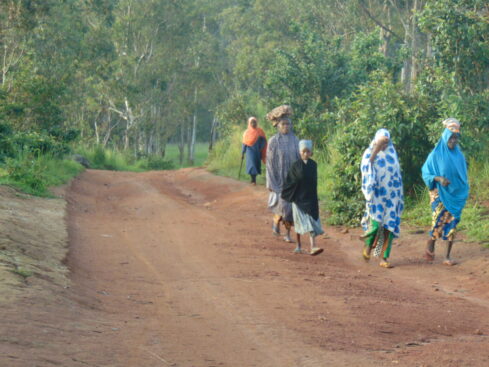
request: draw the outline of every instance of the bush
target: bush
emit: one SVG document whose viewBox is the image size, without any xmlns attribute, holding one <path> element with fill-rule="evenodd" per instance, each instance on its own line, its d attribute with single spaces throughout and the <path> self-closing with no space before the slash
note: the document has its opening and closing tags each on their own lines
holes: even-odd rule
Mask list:
<svg viewBox="0 0 489 367">
<path fill-rule="evenodd" d="M 13 186 L 27 193 L 40 196 L 50 196 L 48 188 L 52 186 L 56 186 L 65 183 L 82 171 L 83 167 L 77 163 L 71 160 L 58 159 L 52 155 L 38 155 L 28 152 L 22 152 L 15 158 L 6 158 L 5 167 L 6 175 L 0 176 L 0 183 Z"/>
<path fill-rule="evenodd" d="M 173 162 L 166 160 L 162 157 L 153 155 L 150 155 L 144 165 L 142 165 L 142 168 L 145 168 L 149 170 L 170 170 L 175 168 Z"/>
<path fill-rule="evenodd" d="M 401 86 L 392 82 L 382 74 L 378 74 L 371 83 L 360 88 L 350 101 L 343 101 L 338 110 L 338 128 L 331 144 L 332 153 L 336 158 L 333 163 L 335 176 L 329 208 L 332 213 L 331 221 L 335 224 L 346 223 L 355 224 L 359 222 L 364 206 L 364 199 L 360 189 L 361 185 L 360 163 L 363 152 L 368 146 L 377 129 L 384 127 L 388 129 L 399 156 L 403 175 L 404 188 L 405 192 L 412 192 L 416 184 L 421 184 L 420 169 L 432 147 L 428 136 L 426 123 L 428 119 L 426 107 L 422 101 L 414 96 L 407 96 L 403 95 Z"/>
</svg>

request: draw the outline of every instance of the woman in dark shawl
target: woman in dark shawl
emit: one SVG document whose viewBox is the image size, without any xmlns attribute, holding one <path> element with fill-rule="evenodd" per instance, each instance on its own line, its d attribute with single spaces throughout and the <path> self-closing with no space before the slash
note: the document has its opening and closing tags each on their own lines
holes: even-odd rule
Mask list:
<svg viewBox="0 0 489 367">
<path fill-rule="evenodd" d="M 294 228 L 297 235 L 297 246 L 294 252 L 298 253 L 302 253 L 300 235 L 309 233 L 310 237 L 310 255 L 317 255 L 324 250 L 315 246 L 315 237 L 324 233 L 320 222 L 317 189 L 317 165 L 315 161 L 309 158 L 312 156 L 312 142 L 309 140 L 301 140 L 299 143 L 299 151 L 301 159 L 295 161 L 288 172 L 281 196 L 284 200 L 292 203 L 292 207 L 294 223 Z"/>
<path fill-rule="evenodd" d="M 242 150 L 242 159 L 246 154 L 246 172 L 251 176 L 251 184 L 256 185 L 256 176 L 261 174 L 261 161 L 265 163 L 267 144 L 266 136 L 263 130 L 258 127 L 258 123 L 256 117 L 250 117 L 248 120 L 248 129 L 243 133 Z"/>
</svg>

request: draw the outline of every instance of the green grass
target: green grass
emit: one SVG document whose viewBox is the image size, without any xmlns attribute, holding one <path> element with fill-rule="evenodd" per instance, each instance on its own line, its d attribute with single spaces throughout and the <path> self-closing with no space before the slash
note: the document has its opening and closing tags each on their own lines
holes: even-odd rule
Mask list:
<svg viewBox="0 0 489 367">
<path fill-rule="evenodd" d="M 19 276 L 21 276 L 24 280 L 33 275 L 33 272 L 30 271 L 22 268 L 16 268 L 18 269 L 9 270 L 13 273 Z"/>
<path fill-rule="evenodd" d="M 43 155 L 37 155 L 30 153 L 21 153 L 15 158 L 8 158 L 2 166 L 0 170 L 0 184 L 9 185 L 29 194 L 48 197 L 53 195 L 49 192 L 49 187 L 58 186 L 67 182 L 72 178 L 79 174 L 84 168 L 79 164 L 71 160 L 56 158 L 49 154 Z"/>
<path fill-rule="evenodd" d="M 179 150 L 177 144 L 167 144 L 165 154 L 165 159 L 173 163 L 173 166 L 177 168 L 183 168 L 191 166 L 189 165 L 187 157 L 187 150 L 185 149 L 183 164 L 180 166 L 179 157 Z M 208 158 L 208 151 L 209 143 L 196 143 L 195 147 L 194 160 L 194 166 L 203 166 L 206 162 Z"/>
<path fill-rule="evenodd" d="M 100 146 L 88 147 L 78 147 L 75 151 L 79 154 L 87 158 L 91 164 L 91 168 L 108 170 L 140 172 L 150 170 L 163 170 L 188 167 L 191 166 L 188 161 L 185 149 L 183 164 L 180 166 L 178 144 L 167 144 L 164 159 L 156 156 L 151 156 L 136 158 L 132 152 L 127 153 L 115 150 L 104 148 Z M 208 156 L 208 143 L 197 143 L 195 147 L 195 155 L 194 166 L 201 166 L 205 164 Z"/>
</svg>

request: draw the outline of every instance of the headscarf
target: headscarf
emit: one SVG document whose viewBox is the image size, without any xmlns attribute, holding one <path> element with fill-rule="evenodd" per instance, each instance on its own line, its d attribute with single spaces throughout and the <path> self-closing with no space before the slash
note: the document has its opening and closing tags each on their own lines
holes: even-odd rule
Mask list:
<svg viewBox="0 0 489 367">
<path fill-rule="evenodd" d="M 299 143 L 299 152 L 301 152 L 305 149 L 307 149 L 312 152 L 312 150 L 313 144 L 311 140 L 300 140 Z"/>
<path fill-rule="evenodd" d="M 380 138 L 386 137 L 390 140 L 390 135 L 389 131 L 383 128 L 380 128 L 376 133 L 374 138 L 374 142 L 377 143 L 382 139 Z"/>
<path fill-rule="evenodd" d="M 243 135 L 243 144 L 244 144 L 250 147 L 252 146 L 258 141 L 259 137 L 263 137 L 266 141 L 266 136 L 264 132 L 261 128 L 258 127 L 258 123 L 257 122 L 257 127 L 255 128 L 251 126 L 252 121 L 257 121 L 255 117 L 250 117 L 248 120 L 248 127 L 245 131 Z M 265 163 L 267 145 L 266 143 L 261 151 L 261 157 L 263 162 Z"/>
<path fill-rule="evenodd" d="M 362 220 L 362 227 L 366 231 L 368 227 L 369 218 L 378 222 L 382 227 L 387 229 L 394 234 L 395 238 L 399 236 L 400 230 L 401 215 L 404 208 L 404 201 L 402 177 L 398 156 L 393 144 L 390 139 L 390 133 L 385 129 L 380 129 L 376 133 L 368 148 L 364 152 L 361 165 L 362 179 L 362 191 L 366 200 L 366 208 L 364 216 Z M 374 149 L 374 145 L 383 137 L 388 137 L 389 141 L 388 145 L 384 151 L 379 151 L 373 163 L 370 162 L 370 158 Z"/>
<path fill-rule="evenodd" d="M 442 123 L 445 127 L 446 128 L 455 133 L 460 133 L 460 123 L 457 119 L 450 117 L 443 121 Z"/>
<path fill-rule="evenodd" d="M 460 134 L 449 129 L 445 128 L 441 138 L 433 150 L 429 155 L 422 168 L 422 172 L 423 180 L 430 190 L 437 188 L 442 202 L 445 207 L 456 219 L 460 219 L 462 211 L 464 207 L 469 194 L 469 185 L 468 181 L 466 160 L 461 150 L 457 144 L 452 150 L 448 146 L 448 142 L 453 134 Z M 443 186 L 434 180 L 436 176 L 446 177 L 451 183 L 447 186 Z"/>
</svg>

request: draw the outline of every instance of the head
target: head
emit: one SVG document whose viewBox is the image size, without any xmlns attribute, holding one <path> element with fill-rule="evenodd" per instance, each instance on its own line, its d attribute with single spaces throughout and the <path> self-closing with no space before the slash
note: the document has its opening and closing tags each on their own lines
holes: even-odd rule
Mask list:
<svg viewBox="0 0 489 367">
<path fill-rule="evenodd" d="M 256 117 L 250 117 L 248 120 L 248 125 L 253 128 L 256 128 L 258 125 Z"/>
<path fill-rule="evenodd" d="M 313 155 L 312 148 L 312 141 L 310 140 L 301 140 L 299 143 L 299 149 L 300 155 L 302 160 L 307 160 Z"/>
<path fill-rule="evenodd" d="M 282 134 L 287 134 L 290 132 L 291 124 L 291 123 L 290 119 L 286 118 L 283 118 L 279 120 L 277 125 L 278 127 L 279 132 Z"/>
<path fill-rule="evenodd" d="M 379 149 L 383 151 L 388 147 L 390 140 L 390 133 L 385 129 L 381 129 L 377 131 L 377 132 L 374 139 L 375 146 L 379 146 Z"/>
<path fill-rule="evenodd" d="M 455 148 L 459 141 L 459 134 L 454 132 L 448 140 L 447 145 L 450 150 L 452 150 Z"/>
</svg>

